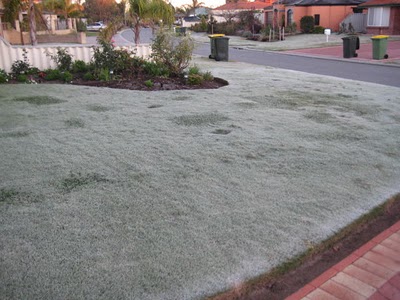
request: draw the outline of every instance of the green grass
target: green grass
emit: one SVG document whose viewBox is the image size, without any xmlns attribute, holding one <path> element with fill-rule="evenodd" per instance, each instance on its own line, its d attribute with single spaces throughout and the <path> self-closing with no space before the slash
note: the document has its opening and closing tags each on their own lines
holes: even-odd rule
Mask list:
<svg viewBox="0 0 400 300">
<path fill-rule="evenodd" d="M 12 202 L 12 200 L 16 198 L 20 193 L 15 189 L 0 188 L 0 203 L 3 202 Z"/>
<path fill-rule="evenodd" d="M 88 105 L 88 107 L 87 107 L 89 111 L 100 112 L 105 112 L 110 110 L 110 108 L 104 106 L 98 105 Z"/>
<path fill-rule="evenodd" d="M 8 132 L 0 133 L 0 138 L 19 138 L 28 136 L 31 134 L 27 131 L 17 131 L 13 132 Z"/>
<path fill-rule="evenodd" d="M 30 104 L 39 105 L 59 104 L 67 101 L 63 100 L 54 97 L 48 96 L 27 96 L 25 97 L 20 97 L 14 98 L 14 101 L 26 102 Z"/>
<path fill-rule="evenodd" d="M 93 36 L 97 37 L 99 34 L 99 32 L 97 32 L 87 31 L 86 34 L 86 36 L 93 37 Z"/>
<path fill-rule="evenodd" d="M 65 193 L 69 193 L 74 190 L 85 186 L 97 183 L 108 182 L 110 181 L 104 177 L 104 176 L 100 174 L 94 173 L 83 174 L 80 172 L 75 173 L 71 172 L 68 176 L 62 179 L 60 183 L 61 190 Z"/>
<path fill-rule="evenodd" d="M 189 126 L 196 126 L 213 125 L 228 120 L 228 118 L 221 114 L 215 113 L 205 113 L 203 114 L 184 115 L 174 118 L 173 120 L 176 124 L 180 125 Z"/>
<path fill-rule="evenodd" d="M 65 121 L 65 124 L 69 127 L 79 128 L 83 128 L 85 125 L 84 121 L 78 118 L 72 118 L 70 119 Z"/>
</svg>

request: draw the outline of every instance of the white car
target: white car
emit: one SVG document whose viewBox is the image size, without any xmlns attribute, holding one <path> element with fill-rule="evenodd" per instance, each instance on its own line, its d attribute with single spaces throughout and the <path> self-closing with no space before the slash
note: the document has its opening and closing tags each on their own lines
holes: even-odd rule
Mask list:
<svg viewBox="0 0 400 300">
<path fill-rule="evenodd" d="M 106 24 L 105 26 L 102 22 L 94 22 L 96 23 L 92 23 L 88 25 L 87 26 L 87 30 L 90 31 L 99 31 L 105 28 L 106 28 Z"/>
</svg>

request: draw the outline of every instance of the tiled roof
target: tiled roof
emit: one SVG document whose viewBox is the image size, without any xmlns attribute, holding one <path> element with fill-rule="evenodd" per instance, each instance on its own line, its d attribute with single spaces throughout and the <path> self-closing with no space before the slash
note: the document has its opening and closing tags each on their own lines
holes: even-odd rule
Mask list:
<svg viewBox="0 0 400 300">
<path fill-rule="evenodd" d="M 359 6 L 362 7 L 381 6 L 400 6 L 400 0 L 370 0 L 372 1 L 368 1 L 361 5 Z"/>
<path fill-rule="evenodd" d="M 333 6 L 354 5 L 358 5 L 363 3 L 367 1 L 365 0 L 302 0 L 295 4 L 297 6 L 328 6 L 326 5 Z"/>
<path fill-rule="evenodd" d="M 268 6 L 270 5 L 269 1 L 265 2 L 258 1 L 250 2 L 244 1 L 240 1 L 236 3 L 228 3 L 218 7 L 213 10 L 239 10 L 237 9 L 246 10 L 250 10 L 257 9 L 255 10 L 263 9 Z"/>
</svg>

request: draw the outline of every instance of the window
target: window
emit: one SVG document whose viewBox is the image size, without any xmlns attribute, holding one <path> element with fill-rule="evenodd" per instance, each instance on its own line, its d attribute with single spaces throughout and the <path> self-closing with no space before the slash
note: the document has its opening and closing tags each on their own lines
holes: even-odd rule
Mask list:
<svg viewBox="0 0 400 300">
<path fill-rule="evenodd" d="M 289 9 L 287 12 L 287 26 L 290 26 L 293 22 L 293 13 L 292 9 Z"/>
<path fill-rule="evenodd" d="M 375 7 L 373 8 L 369 8 L 368 11 L 368 26 L 389 26 L 390 11 L 390 7 Z"/>
<path fill-rule="evenodd" d="M 320 14 L 315 14 L 314 17 L 315 24 L 313 25 L 319 26 L 320 24 Z"/>
</svg>

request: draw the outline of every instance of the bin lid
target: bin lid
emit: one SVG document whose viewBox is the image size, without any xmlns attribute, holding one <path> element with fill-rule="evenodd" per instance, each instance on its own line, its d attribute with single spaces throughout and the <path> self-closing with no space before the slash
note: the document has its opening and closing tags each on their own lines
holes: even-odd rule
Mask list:
<svg viewBox="0 0 400 300">
<path fill-rule="evenodd" d="M 388 35 L 378 35 L 371 37 L 371 39 L 385 39 L 389 37 Z"/>
<path fill-rule="evenodd" d="M 223 37 L 226 35 L 224 34 L 211 34 L 213 35 L 208 35 L 209 38 Z"/>
</svg>

